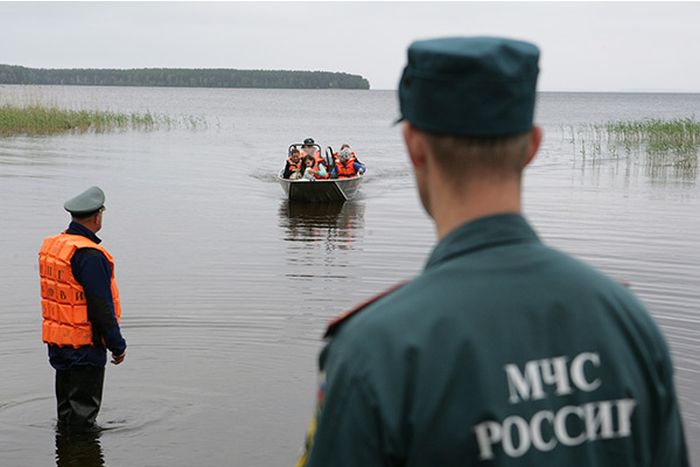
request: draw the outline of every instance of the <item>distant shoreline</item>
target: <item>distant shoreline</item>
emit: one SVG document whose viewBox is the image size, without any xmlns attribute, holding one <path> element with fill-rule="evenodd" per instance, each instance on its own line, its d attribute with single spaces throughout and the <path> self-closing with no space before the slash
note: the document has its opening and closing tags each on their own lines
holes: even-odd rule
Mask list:
<svg viewBox="0 0 700 467">
<path fill-rule="evenodd" d="M 23 85 L 116 86 L 153 87 L 223 88 L 276 89 L 355 89 L 366 90 L 370 89 L 369 80 L 359 75 L 336 72 L 313 71 L 273 70 L 203 69 L 164 68 L 120 69 L 46 69 L 0 64 L 0 84 Z"/>
</svg>

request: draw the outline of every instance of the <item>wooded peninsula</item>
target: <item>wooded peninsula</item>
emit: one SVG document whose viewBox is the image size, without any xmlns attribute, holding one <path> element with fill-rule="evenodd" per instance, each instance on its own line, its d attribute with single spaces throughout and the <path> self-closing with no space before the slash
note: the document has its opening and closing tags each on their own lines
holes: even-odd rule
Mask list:
<svg viewBox="0 0 700 467">
<path fill-rule="evenodd" d="M 368 80 L 362 76 L 345 73 L 316 71 L 260 70 L 217 69 L 154 68 L 134 69 L 40 69 L 0 64 L 0 84 L 37 85 L 78 85 L 101 86 L 146 86 L 226 88 L 269 88 L 292 89 L 369 89 L 370 85 Z"/>
</svg>

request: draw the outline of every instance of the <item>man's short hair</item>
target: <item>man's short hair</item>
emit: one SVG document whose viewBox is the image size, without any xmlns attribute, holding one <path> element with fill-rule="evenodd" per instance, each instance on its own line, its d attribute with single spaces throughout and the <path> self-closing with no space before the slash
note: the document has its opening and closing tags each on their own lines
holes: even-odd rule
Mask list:
<svg viewBox="0 0 700 467">
<path fill-rule="evenodd" d="M 75 213 L 71 213 L 71 217 L 76 220 L 84 220 L 89 218 L 95 215 L 100 212 L 101 208 L 100 209 L 90 212 L 84 213 L 86 212 Z"/>
<path fill-rule="evenodd" d="M 506 136 L 476 137 L 445 135 L 427 132 L 421 130 L 434 154 L 437 163 L 443 171 L 447 179 L 457 183 L 463 182 L 467 178 L 474 176 L 483 177 L 507 178 L 513 176 L 520 177 L 525 166 L 529 132 Z"/>
</svg>

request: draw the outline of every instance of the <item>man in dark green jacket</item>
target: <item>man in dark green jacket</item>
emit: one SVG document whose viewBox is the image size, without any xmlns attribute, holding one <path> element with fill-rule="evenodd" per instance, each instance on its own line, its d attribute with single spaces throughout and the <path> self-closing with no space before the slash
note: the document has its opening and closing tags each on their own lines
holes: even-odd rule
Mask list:
<svg viewBox="0 0 700 467">
<path fill-rule="evenodd" d="M 328 327 L 328 343 L 320 357 L 321 383 L 317 408 L 300 466 L 461 466 L 465 465 L 598 466 L 688 466 L 687 451 L 674 387 L 672 365 L 664 339 L 646 310 L 628 290 L 594 269 L 543 244 L 521 214 L 521 175 L 538 150 L 542 132 L 533 122 L 539 50 L 531 43 L 495 38 L 451 38 L 415 42 L 410 48 L 399 91 L 405 141 L 423 205 L 435 223 L 439 241 L 419 277 L 346 314 Z"/>
</svg>

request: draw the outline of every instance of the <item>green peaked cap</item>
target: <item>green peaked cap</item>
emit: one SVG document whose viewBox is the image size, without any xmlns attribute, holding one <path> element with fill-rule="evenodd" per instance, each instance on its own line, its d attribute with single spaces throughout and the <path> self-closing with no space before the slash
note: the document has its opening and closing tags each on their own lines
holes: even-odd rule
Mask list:
<svg viewBox="0 0 700 467">
<path fill-rule="evenodd" d="M 537 86 L 539 49 L 531 43 L 510 39 L 491 37 L 455 37 L 416 41 L 408 48 L 408 60 L 399 84 L 399 95 L 401 120 L 406 120 L 419 129 L 440 134 L 477 137 L 504 136 L 527 132 L 532 128 Z"/>
<path fill-rule="evenodd" d="M 74 215 L 85 215 L 96 211 L 103 207 L 105 200 L 105 194 L 99 187 L 93 186 L 76 196 L 68 200 L 64 204 L 64 209 Z"/>
</svg>

